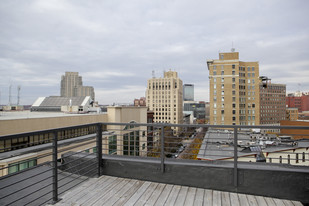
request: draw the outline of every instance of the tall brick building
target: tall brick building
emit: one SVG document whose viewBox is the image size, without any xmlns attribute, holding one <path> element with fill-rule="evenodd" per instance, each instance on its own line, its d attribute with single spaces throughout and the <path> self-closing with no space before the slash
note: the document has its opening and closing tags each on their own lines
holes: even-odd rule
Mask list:
<svg viewBox="0 0 309 206">
<path fill-rule="evenodd" d="M 279 124 L 281 120 L 285 120 L 286 118 L 286 107 L 285 103 L 286 89 L 286 85 L 284 84 L 272 84 L 270 80 L 266 77 L 262 77 L 259 79 L 266 78 L 268 79 L 263 82 L 261 81 L 259 86 L 260 92 L 260 124 L 263 125 L 267 124 L 265 125 Z"/>
</svg>

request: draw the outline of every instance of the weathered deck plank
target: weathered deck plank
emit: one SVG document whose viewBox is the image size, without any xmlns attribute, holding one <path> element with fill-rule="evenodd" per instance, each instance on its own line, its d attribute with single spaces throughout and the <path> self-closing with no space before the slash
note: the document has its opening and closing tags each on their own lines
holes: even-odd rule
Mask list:
<svg viewBox="0 0 309 206">
<path fill-rule="evenodd" d="M 174 185 L 166 185 L 160 196 L 160 198 L 156 201 L 155 205 L 157 206 L 161 206 L 164 205 L 172 190 L 173 186 Z"/>
<path fill-rule="evenodd" d="M 192 205 L 197 206 L 201 206 L 203 205 L 204 197 L 205 190 L 200 188 L 198 188 L 196 192 L 195 198 L 194 200 L 194 204 Z"/>
<path fill-rule="evenodd" d="M 138 202 L 135 203 L 134 206 L 141 206 L 145 204 L 150 196 L 151 196 L 154 191 L 159 184 L 157 183 L 151 183 L 149 187 L 148 187 L 144 193 L 138 201 Z"/>
<path fill-rule="evenodd" d="M 181 188 L 178 195 L 176 200 L 175 205 L 183 205 L 184 201 L 185 201 L 188 189 L 188 187 L 186 186 L 181 186 Z"/>
<path fill-rule="evenodd" d="M 230 206 L 231 205 L 230 201 L 230 197 L 229 192 L 223 192 L 221 193 L 222 195 L 222 199 L 221 197 L 222 203 L 222 205 Z"/>
<path fill-rule="evenodd" d="M 194 202 L 194 200 L 196 193 L 196 188 L 190 187 L 189 186 L 186 198 L 184 204 L 186 206 L 193 206 Z"/>
<path fill-rule="evenodd" d="M 169 205 L 174 205 L 175 202 L 177 198 L 181 188 L 182 187 L 178 185 L 174 185 L 176 186 L 173 186 L 172 190 L 169 196 L 164 205 L 168 206 Z"/>
<path fill-rule="evenodd" d="M 124 206 L 128 206 L 133 205 L 137 202 L 147 189 L 150 186 L 151 182 L 147 182 L 149 181 L 145 182 L 144 182 L 142 186 L 138 189 L 124 205 Z"/>
<path fill-rule="evenodd" d="M 164 189 L 166 185 L 167 184 L 159 184 L 149 198 L 145 205 L 150 206 L 154 205 L 162 192 Z"/>
<path fill-rule="evenodd" d="M 239 199 L 237 193 L 230 193 L 230 201 L 232 206 L 240 206 Z"/>
<path fill-rule="evenodd" d="M 206 189 L 175 185 L 157 183 L 145 181 L 107 176 L 103 176 L 99 178 L 93 178 L 69 191 L 61 196 L 62 200 L 56 204 L 56 206 L 69 205 L 81 206 L 82 205 L 123 205 L 127 206 L 154 205 L 177 205 L 199 206 L 204 205 L 215 206 L 219 205 L 236 206 L 250 205 L 257 206 L 277 206 L 281 205 L 292 206 L 301 206 L 301 202 L 265 197 L 218 191 Z"/>
<path fill-rule="evenodd" d="M 213 190 L 206 189 L 204 195 L 204 201 L 203 205 L 205 206 L 208 205 L 213 205 Z"/>
</svg>

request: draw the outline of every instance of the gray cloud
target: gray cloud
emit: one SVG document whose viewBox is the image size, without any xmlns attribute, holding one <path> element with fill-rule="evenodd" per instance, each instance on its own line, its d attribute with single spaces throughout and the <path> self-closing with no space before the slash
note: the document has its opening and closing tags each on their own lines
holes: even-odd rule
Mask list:
<svg viewBox="0 0 309 206">
<path fill-rule="evenodd" d="M 260 61 L 260 74 L 269 76 L 275 83 L 286 83 L 289 92 L 299 89 L 309 91 L 308 75 L 308 60 L 309 30 L 308 15 L 309 2 L 304 0 L 292 1 L 239 1 L 204 1 L 200 0 L 194 1 L 183 0 L 177 1 L 145 1 L 135 0 L 128 2 L 117 0 L 110 1 L 50 0 L 31 0 L 27 1 L 5 0 L 0 2 L 0 80 L 1 104 L 7 104 L 9 83 L 13 85 L 13 96 L 17 93 L 17 85 L 22 85 L 21 104 L 32 104 L 38 96 L 59 95 L 61 75 L 66 71 L 78 71 L 83 78 L 84 85 L 94 86 L 97 98 L 102 105 L 117 102 L 132 102 L 134 98 L 144 96 L 147 81 L 152 75 L 152 70 L 156 71 L 156 76 L 162 76 L 163 70 L 173 69 L 177 71 L 183 82 L 196 84 L 196 100 L 208 100 L 208 75 L 206 59 L 218 59 L 218 51 L 229 51 L 233 41 L 242 61 Z"/>
</svg>

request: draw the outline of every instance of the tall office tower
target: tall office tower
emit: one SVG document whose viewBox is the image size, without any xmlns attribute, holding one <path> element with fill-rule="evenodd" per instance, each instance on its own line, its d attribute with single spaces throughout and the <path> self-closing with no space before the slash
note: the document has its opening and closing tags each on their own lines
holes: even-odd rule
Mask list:
<svg viewBox="0 0 309 206">
<path fill-rule="evenodd" d="M 259 62 L 247 62 L 239 61 L 239 53 L 232 50 L 232 52 L 223 53 L 219 53 L 219 60 L 208 60 L 207 64 L 209 72 L 210 94 L 210 124 L 219 125 L 259 125 L 260 119 L 259 88 Z"/>
<path fill-rule="evenodd" d="M 286 85 L 284 84 L 272 84 L 270 79 L 264 76 L 263 76 L 259 78 L 261 81 L 259 85 L 260 95 L 260 124 L 263 125 L 277 125 L 279 124 L 281 120 L 285 120 L 286 118 L 286 107 L 285 103 L 286 91 Z"/>
<path fill-rule="evenodd" d="M 183 95 L 184 101 L 194 101 L 194 85 L 192 84 L 184 84 L 183 87 Z"/>
<path fill-rule="evenodd" d="M 62 75 L 61 80 L 61 88 L 60 92 L 62 97 L 68 97 L 87 96 L 91 96 L 91 97 L 93 101 L 95 97 L 94 88 L 90 86 L 83 86 L 82 78 L 83 77 L 79 76 L 78 72 L 65 72 L 65 75 Z"/>
<path fill-rule="evenodd" d="M 178 78 L 177 72 L 173 71 L 164 72 L 164 78 L 157 78 L 153 77 L 147 81 L 146 97 L 146 104 L 149 109 L 154 112 L 154 122 L 170 123 L 181 124 L 183 121 L 183 87 L 182 80 Z"/>
<path fill-rule="evenodd" d="M 92 86 L 80 86 L 76 88 L 77 91 L 76 96 L 90 96 L 93 101 L 95 99 L 95 95 L 94 88 Z"/>
<path fill-rule="evenodd" d="M 61 96 L 64 97 L 70 97 L 77 96 L 77 93 L 76 88 L 83 85 L 82 81 L 82 77 L 80 76 L 79 76 L 78 72 L 65 72 L 65 75 L 62 75 L 61 80 Z"/>
</svg>

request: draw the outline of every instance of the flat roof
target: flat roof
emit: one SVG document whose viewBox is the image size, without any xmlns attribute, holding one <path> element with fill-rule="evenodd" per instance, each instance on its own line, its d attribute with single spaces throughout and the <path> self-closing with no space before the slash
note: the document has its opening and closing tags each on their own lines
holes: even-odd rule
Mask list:
<svg viewBox="0 0 309 206">
<path fill-rule="evenodd" d="M 29 110 L 26 110 L 22 111 L 1 111 L 0 114 L 0 120 L 9 120 L 20 119 L 39 118 L 57 117 L 72 116 L 80 116 L 91 115 L 95 115 L 106 114 L 104 113 L 95 113 L 77 114 L 73 114 L 61 112 L 32 112 Z"/>
</svg>

